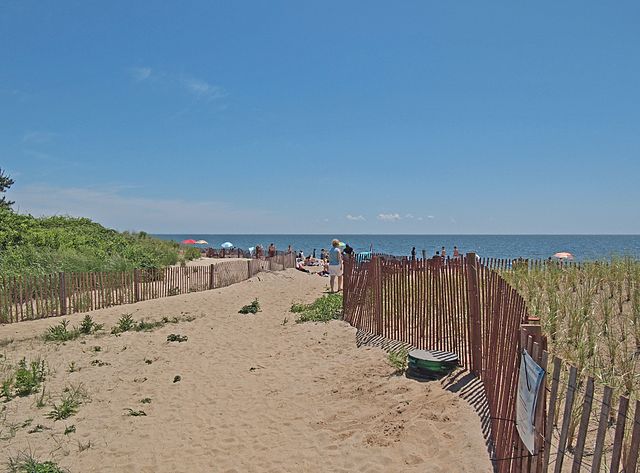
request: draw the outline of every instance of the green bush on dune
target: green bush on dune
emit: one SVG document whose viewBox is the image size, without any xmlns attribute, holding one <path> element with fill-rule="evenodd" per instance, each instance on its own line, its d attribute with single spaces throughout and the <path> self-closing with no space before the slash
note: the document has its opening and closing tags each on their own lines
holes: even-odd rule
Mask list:
<svg viewBox="0 0 640 473">
<path fill-rule="evenodd" d="M 116 271 L 123 271 L 135 268 L 158 268 L 178 263 L 180 247 L 177 243 L 150 237 L 144 232 L 137 233 L 119 232 L 105 227 L 88 219 L 63 216 L 43 217 L 39 218 L 15 213 L 9 209 L 0 208 L 0 273 L 6 275 L 29 274 L 45 274 L 57 272 Z M 184 259 L 193 259 L 201 256 L 197 248 L 186 248 Z"/>
</svg>

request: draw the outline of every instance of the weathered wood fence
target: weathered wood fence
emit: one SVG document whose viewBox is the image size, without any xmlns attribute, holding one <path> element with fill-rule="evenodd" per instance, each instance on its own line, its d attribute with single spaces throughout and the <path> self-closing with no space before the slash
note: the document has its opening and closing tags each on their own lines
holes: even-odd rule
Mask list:
<svg viewBox="0 0 640 473">
<path fill-rule="evenodd" d="M 543 472 L 636 472 L 640 443 L 640 409 L 636 406 L 634 415 L 630 411 L 628 398 L 621 397 L 616 410 L 612 404 L 612 389 L 606 386 L 598 387 L 592 378 L 582 380 L 574 367 L 567 366 L 558 358 L 550 359 L 539 325 L 530 324 L 524 299 L 492 268 L 500 265 L 486 265 L 471 253 L 464 257 L 446 262 L 427 260 L 391 259 L 374 256 L 370 262 L 358 263 L 348 259 L 345 264 L 344 319 L 362 330 L 420 348 L 446 350 L 458 354 L 462 364 L 478 377 L 483 385 L 490 418 L 489 451 L 496 471 L 500 473 Z M 530 454 L 520 439 L 516 427 L 516 404 L 520 359 L 524 347 L 546 372 L 535 417 L 536 443 L 534 454 Z M 601 405 L 597 413 L 592 408 L 596 402 Z M 594 397 L 594 393 L 601 393 L 601 398 Z"/>
<path fill-rule="evenodd" d="M 122 272 L 78 273 L 61 273 L 52 275 L 9 277 L 0 276 L 0 323 L 8 323 L 84 312 L 119 305 L 224 287 L 251 278 L 261 271 L 275 271 L 295 267 L 295 254 L 280 254 L 270 258 L 241 261 L 222 261 L 215 264 L 200 266 L 170 267 L 159 269 L 138 269 Z"/>
</svg>

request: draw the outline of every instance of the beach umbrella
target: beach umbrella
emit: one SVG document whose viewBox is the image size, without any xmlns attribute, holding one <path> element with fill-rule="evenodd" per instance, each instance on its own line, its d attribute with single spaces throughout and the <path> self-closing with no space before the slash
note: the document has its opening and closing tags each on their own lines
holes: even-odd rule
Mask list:
<svg viewBox="0 0 640 473">
<path fill-rule="evenodd" d="M 196 240 L 192 239 L 187 239 L 182 241 L 182 244 L 195 244 L 197 243 Z"/>
<path fill-rule="evenodd" d="M 573 259 L 574 257 L 575 256 L 568 252 L 559 252 L 552 255 L 556 258 L 561 259 Z"/>
<path fill-rule="evenodd" d="M 226 249 L 230 249 L 234 247 L 234 245 L 230 242 L 226 242 L 221 245 L 221 248 Z"/>
<path fill-rule="evenodd" d="M 208 244 L 208 242 L 204 240 L 198 240 L 197 239 L 196 244 Z"/>
<path fill-rule="evenodd" d="M 346 248 L 346 244 L 343 242 L 339 242 L 339 248 L 343 249 Z"/>
</svg>

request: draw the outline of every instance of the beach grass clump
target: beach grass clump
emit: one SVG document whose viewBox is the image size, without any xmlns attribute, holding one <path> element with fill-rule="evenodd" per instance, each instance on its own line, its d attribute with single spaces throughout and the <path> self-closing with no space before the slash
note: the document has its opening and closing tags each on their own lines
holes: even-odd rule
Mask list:
<svg viewBox="0 0 640 473">
<path fill-rule="evenodd" d="M 326 322 L 340 318 L 342 313 L 343 299 L 341 294 L 337 293 L 322 296 L 310 304 L 294 303 L 291 308 L 291 312 L 299 314 L 296 323 L 309 322 Z"/>
<path fill-rule="evenodd" d="M 135 410 L 130 408 L 126 408 L 124 409 L 128 412 L 127 413 L 126 415 L 136 417 L 143 416 L 147 416 L 146 412 L 142 410 Z"/>
<path fill-rule="evenodd" d="M 169 323 L 177 324 L 182 320 L 177 317 L 170 318 L 165 316 L 159 321 L 146 321 L 143 319 L 136 321 L 130 313 L 122 314 L 122 315 L 118 321 L 117 325 L 113 327 L 111 333 L 117 335 L 124 332 L 134 331 L 139 332 L 151 331 L 160 328 Z"/>
<path fill-rule="evenodd" d="M 261 311 L 260 305 L 258 299 L 256 298 L 249 304 L 242 307 L 238 312 L 241 314 L 255 314 L 260 311 Z"/>
<path fill-rule="evenodd" d="M 387 360 L 390 365 L 395 369 L 395 374 L 403 374 L 406 370 L 408 366 L 408 353 L 407 349 L 404 348 L 400 349 L 389 351 Z"/>
<path fill-rule="evenodd" d="M 529 269 L 525 267 L 503 272 L 502 276 L 524 297 L 530 316 L 539 317 L 543 332 L 548 337 L 548 351 L 576 367 L 581 377 L 591 375 L 600 383 L 612 386 L 615 396 L 625 395 L 633 399 L 640 399 L 640 261 L 630 257 L 617 257 L 608 262 L 589 262 L 578 265 L 561 265 L 549 262 L 546 266 Z"/>
<path fill-rule="evenodd" d="M 111 333 L 113 334 L 117 334 L 125 332 L 132 330 L 135 326 L 135 321 L 131 313 L 122 314 L 118 321 L 117 325 L 112 328 Z"/>
<path fill-rule="evenodd" d="M 46 376 L 46 365 L 45 361 L 38 358 L 28 363 L 24 357 L 19 362 L 14 372 L 10 373 L 8 377 L 4 379 L 0 387 L 0 394 L 7 402 L 16 396 L 22 397 L 30 395 L 39 391 L 41 385 L 44 381 Z"/>
<path fill-rule="evenodd" d="M 23 452 L 15 458 L 9 458 L 7 473 L 68 473 L 68 470 L 62 468 L 54 462 L 48 461 L 42 462 L 38 460 L 30 453 Z"/>
<path fill-rule="evenodd" d="M 96 324 L 93 320 L 91 316 L 87 314 L 83 319 L 78 329 L 79 332 L 84 335 L 89 335 L 98 332 L 104 328 L 104 324 Z"/>
<path fill-rule="evenodd" d="M 45 341 L 65 342 L 68 341 L 73 340 L 79 337 L 81 333 L 78 328 L 73 327 L 69 328 L 69 321 L 63 318 L 58 324 L 50 327 L 48 329 L 44 336 Z"/>
<path fill-rule="evenodd" d="M 77 413 L 79 407 L 89 398 L 82 384 L 77 386 L 70 386 L 65 389 L 61 397 L 59 404 L 53 403 L 52 405 L 52 409 L 46 416 L 54 421 L 66 419 Z"/>
</svg>

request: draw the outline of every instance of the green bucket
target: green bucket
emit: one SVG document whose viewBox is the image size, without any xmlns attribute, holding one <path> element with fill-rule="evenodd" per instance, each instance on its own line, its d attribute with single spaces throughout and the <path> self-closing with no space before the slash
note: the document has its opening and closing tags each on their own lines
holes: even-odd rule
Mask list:
<svg viewBox="0 0 640 473">
<path fill-rule="evenodd" d="M 412 350 L 408 355 L 408 374 L 424 379 L 435 379 L 447 375 L 452 372 L 455 368 L 459 366 L 459 361 L 458 356 L 453 353 L 437 350 Z"/>
</svg>

